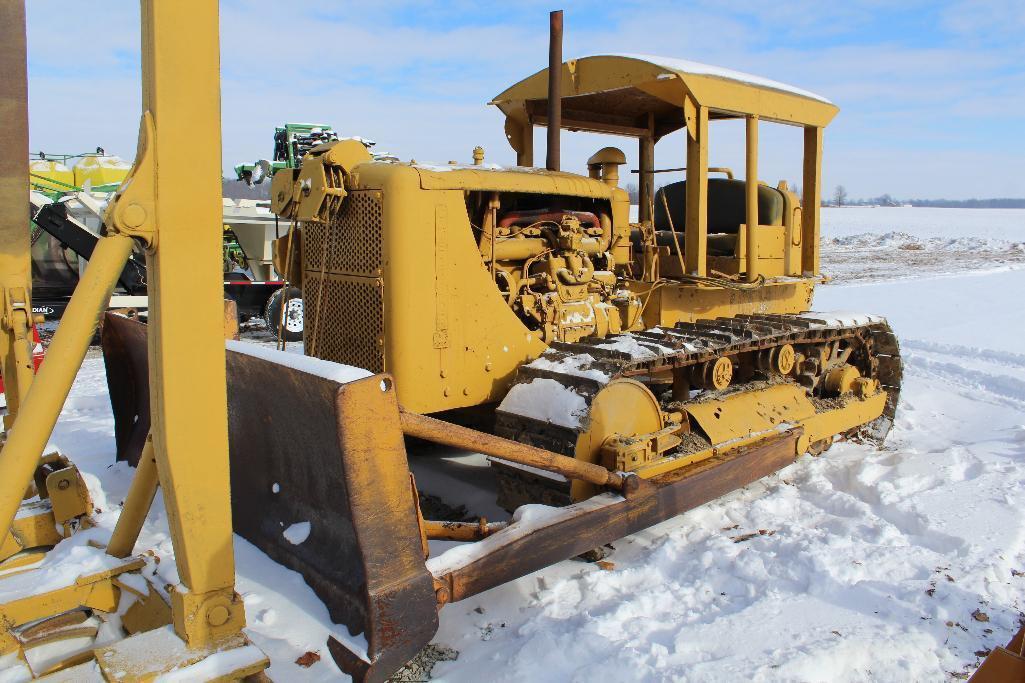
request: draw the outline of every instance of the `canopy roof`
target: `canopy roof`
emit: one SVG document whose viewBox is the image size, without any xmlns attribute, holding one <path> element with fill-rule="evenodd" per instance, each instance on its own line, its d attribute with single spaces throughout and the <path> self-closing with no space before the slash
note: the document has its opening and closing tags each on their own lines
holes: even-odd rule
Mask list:
<svg viewBox="0 0 1025 683">
<path fill-rule="evenodd" d="M 789 85 L 741 72 L 679 59 L 644 55 L 613 54 L 589 56 L 565 62 L 562 66 L 562 128 L 636 136 L 652 135 L 658 138 L 685 126 L 685 102 L 689 97 L 693 104 L 709 108 L 709 119 L 741 118 L 751 115 L 786 124 L 821 127 L 827 125 L 838 111 L 837 107 L 821 96 Z M 548 69 L 544 69 L 512 86 L 492 100 L 510 119 L 544 125 L 547 118 Z"/>
</svg>

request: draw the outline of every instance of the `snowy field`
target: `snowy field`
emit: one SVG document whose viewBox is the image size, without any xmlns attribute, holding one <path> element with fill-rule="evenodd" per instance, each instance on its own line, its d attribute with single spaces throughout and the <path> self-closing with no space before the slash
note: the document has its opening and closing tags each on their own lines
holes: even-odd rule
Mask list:
<svg viewBox="0 0 1025 683">
<path fill-rule="evenodd" d="M 1025 610 L 1025 373 L 1022 244 L 1025 239 L 1025 211 L 898 209 L 825 209 L 823 215 L 824 268 L 836 274 L 836 283 L 819 288 L 814 308 L 870 311 L 888 316 L 901 340 L 906 365 L 904 390 L 895 428 L 884 449 L 840 443 L 819 458 L 806 457 L 775 475 L 686 514 L 615 543 L 606 566 L 566 561 L 443 610 L 435 644 L 458 652 L 458 659 L 436 664 L 434 679 L 449 681 L 693 680 L 884 681 L 965 679 L 991 647 L 1009 640 Z M 339 676 L 324 645 L 329 632 L 345 630 L 331 625 L 326 610 L 298 575 L 275 564 L 236 536 L 238 587 L 246 602 L 250 636 L 271 658 L 270 676 L 277 681 L 337 680 Z M 89 355 L 52 440 L 83 469 L 98 509 L 98 528 L 63 543 L 69 549 L 110 534 L 132 470 L 113 461 L 112 422 L 99 355 Z M 163 506 L 158 499 L 138 548 L 155 548 L 157 584 L 176 582 Z M 309 650 L 323 657 L 307 669 L 293 662 Z M 1005 256 L 967 261 L 984 246 Z M 921 245 L 891 258 L 899 241 Z M 867 278 L 858 276 L 862 258 L 873 262 Z"/>
<path fill-rule="evenodd" d="M 991 271 L 1025 266 L 1025 210 L 1013 209 L 978 210 L 971 209 L 861 207 L 835 208 L 824 207 L 822 211 L 822 269 L 837 283 L 873 280 L 878 281 L 921 277 L 926 274 L 961 273 L 972 271 Z"/>
</svg>

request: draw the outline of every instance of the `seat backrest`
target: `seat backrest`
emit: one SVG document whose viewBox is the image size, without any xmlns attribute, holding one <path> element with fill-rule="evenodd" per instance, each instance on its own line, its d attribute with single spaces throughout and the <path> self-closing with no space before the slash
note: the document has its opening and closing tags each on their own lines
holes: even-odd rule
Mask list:
<svg viewBox="0 0 1025 683">
<path fill-rule="evenodd" d="M 738 233 L 740 225 L 746 223 L 746 181 L 711 177 L 708 181 L 708 234 L 724 233 L 733 234 Z M 663 193 L 669 208 L 673 225 L 678 232 L 684 231 L 686 208 L 686 180 L 660 187 L 654 198 L 654 226 L 656 230 L 670 230 L 670 224 L 662 199 Z M 758 201 L 759 223 L 763 225 L 782 225 L 783 207 L 783 195 L 779 190 L 760 184 L 758 188 Z"/>
</svg>

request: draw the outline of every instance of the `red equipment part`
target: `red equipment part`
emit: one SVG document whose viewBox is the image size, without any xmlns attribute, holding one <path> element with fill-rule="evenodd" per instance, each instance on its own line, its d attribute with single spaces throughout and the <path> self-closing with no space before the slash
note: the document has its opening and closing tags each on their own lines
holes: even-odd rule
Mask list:
<svg viewBox="0 0 1025 683">
<path fill-rule="evenodd" d="M 32 330 L 34 346 L 32 352 L 33 368 L 36 373 L 44 359 L 45 351 L 40 336 L 34 324 Z M 4 393 L 5 389 L 2 376 L 0 376 L 0 393 Z"/>
</svg>

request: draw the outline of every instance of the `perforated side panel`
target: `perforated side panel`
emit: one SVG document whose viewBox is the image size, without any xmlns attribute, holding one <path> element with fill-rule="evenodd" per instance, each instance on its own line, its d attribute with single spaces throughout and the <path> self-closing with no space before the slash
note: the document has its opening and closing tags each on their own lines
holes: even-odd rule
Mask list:
<svg viewBox="0 0 1025 683">
<path fill-rule="evenodd" d="M 315 223 L 304 224 L 304 242 L 303 249 L 304 271 L 322 270 L 322 259 L 325 254 L 325 232 L 327 238 L 325 271 L 331 273 L 376 276 L 380 274 L 382 259 L 382 203 L 379 191 L 364 191 L 351 192 L 345 199 L 340 209 L 332 213 L 329 224 Z"/>
<path fill-rule="evenodd" d="M 363 368 L 375 373 L 384 371 L 383 340 L 384 331 L 383 314 L 383 288 L 377 279 L 325 275 L 322 299 L 320 274 L 313 276 L 309 272 L 304 276 L 305 326 L 305 352 L 316 357 Z"/>
<path fill-rule="evenodd" d="M 382 204 L 380 191 L 354 191 L 347 196 L 339 209 L 333 211 L 327 224 L 307 223 L 303 224 L 304 316 L 304 337 L 306 354 L 316 357 L 364 368 L 372 372 L 384 372 L 384 324 L 382 267 Z"/>
</svg>

